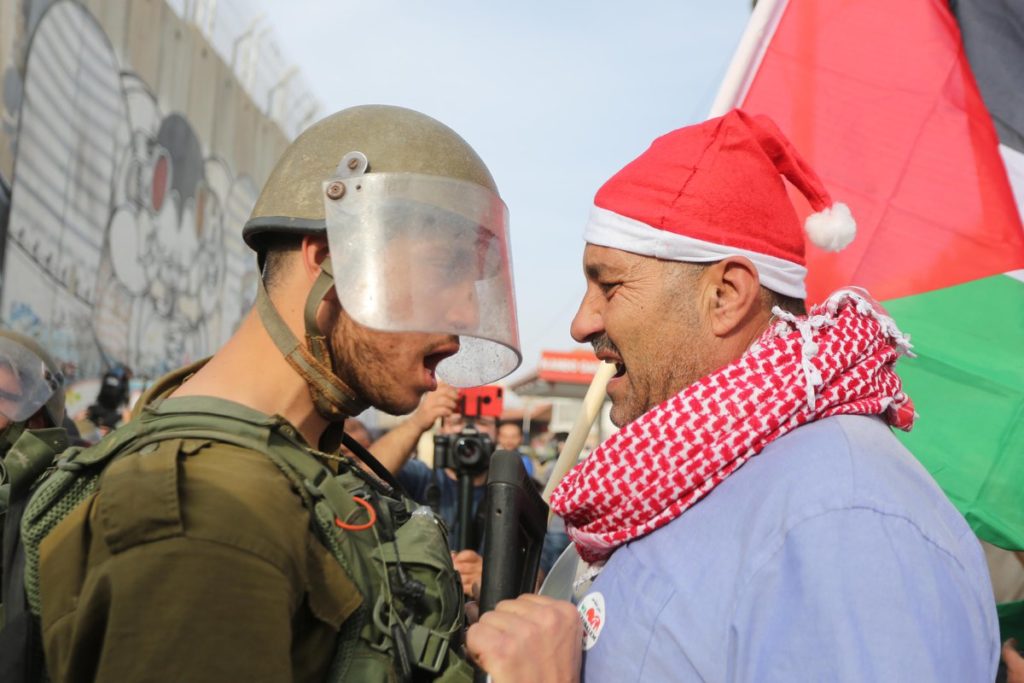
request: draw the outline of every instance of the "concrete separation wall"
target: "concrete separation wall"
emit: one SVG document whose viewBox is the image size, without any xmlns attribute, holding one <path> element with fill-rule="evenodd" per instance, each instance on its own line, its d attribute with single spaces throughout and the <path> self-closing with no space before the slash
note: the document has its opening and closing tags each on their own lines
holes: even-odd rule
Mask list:
<svg viewBox="0 0 1024 683">
<path fill-rule="evenodd" d="M 152 377 L 214 351 L 234 329 L 255 295 L 255 258 L 241 241 L 241 228 L 268 173 L 288 140 L 248 97 L 229 68 L 194 26 L 183 21 L 161 0 L 92 1 L 0 0 L 0 66 L 3 100 L 0 109 L 0 178 L 11 192 L 0 266 L 0 317 L 6 325 L 37 338 L 81 378 L 96 375 L 115 362 L 127 363 L 137 374 Z"/>
</svg>

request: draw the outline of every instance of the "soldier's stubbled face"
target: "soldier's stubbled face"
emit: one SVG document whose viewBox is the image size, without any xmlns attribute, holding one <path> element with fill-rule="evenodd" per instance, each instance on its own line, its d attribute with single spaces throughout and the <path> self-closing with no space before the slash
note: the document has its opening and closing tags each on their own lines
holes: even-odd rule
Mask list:
<svg viewBox="0 0 1024 683">
<path fill-rule="evenodd" d="M 455 354 L 460 348 L 458 337 L 453 335 L 403 332 L 383 332 L 360 325 L 342 310 L 334 297 L 330 301 L 330 345 L 336 374 L 351 388 L 376 408 L 392 414 L 406 414 L 417 408 L 422 395 L 437 388 L 436 366 L 445 358 Z"/>
</svg>

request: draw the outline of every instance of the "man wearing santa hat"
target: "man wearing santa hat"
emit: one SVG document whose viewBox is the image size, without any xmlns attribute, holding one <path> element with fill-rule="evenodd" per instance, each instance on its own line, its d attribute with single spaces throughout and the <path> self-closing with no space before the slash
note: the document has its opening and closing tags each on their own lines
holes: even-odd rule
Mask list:
<svg viewBox="0 0 1024 683">
<path fill-rule="evenodd" d="M 889 428 L 909 429 L 917 415 L 892 366 L 911 345 L 882 307 L 859 288 L 842 289 L 805 314 L 805 238 L 817 247 L 837 251 L 854 239 L 855 225 L 846 205 L 834 204 L 821 182 L 769 118 L 738 112 L 671 132 L 610 179 L 598 192 L 585 235 L 586 293 L 572 325 L 572 335 L 618 369 L 607 388 L 618 431 L 561 482 L 551 501 L 595 580 L 578 605 L 584 630 L 582 677 L 587 681 L 993 681 L 998 657 L 998 626 L 985 562 L 974 533 Z M 544 600 L 532 595 L 502 604 L 470 630 L 467 647 L 496 680 L 565 680 L 576 675 L 580 653 Z M 801 226 L 782 177 L 807 199 L 815 213 Z"/>
</svg>

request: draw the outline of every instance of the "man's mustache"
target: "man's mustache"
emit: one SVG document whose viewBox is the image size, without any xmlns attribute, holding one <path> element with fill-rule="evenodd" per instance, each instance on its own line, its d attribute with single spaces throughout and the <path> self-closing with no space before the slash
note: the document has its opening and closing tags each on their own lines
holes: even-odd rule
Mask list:
<svg viewBox="0 0 1024 683">
<path fill-rule="evenodd" d="M 623 356 L 616 345 L 612 342 L 607 334 L 601 334 L 590 340 L 595 354 L 599 354 L 602 352 L 609 352 L 620 358 Z"/>
</svg>

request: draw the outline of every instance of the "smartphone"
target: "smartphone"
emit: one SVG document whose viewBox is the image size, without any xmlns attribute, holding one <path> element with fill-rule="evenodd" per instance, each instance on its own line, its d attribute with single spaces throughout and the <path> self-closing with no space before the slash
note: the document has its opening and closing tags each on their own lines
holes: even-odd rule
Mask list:
<svg viewBox="0 0 1024 683">
<path fill-rule="evenodd" d="M 503 387 L 493 386 L 485 386 L 460 389 L 458 393 L 457 406 L 458 412 L 466 417 L 489 417 L 500 418 L 503 411 Z"/>
</svg>

